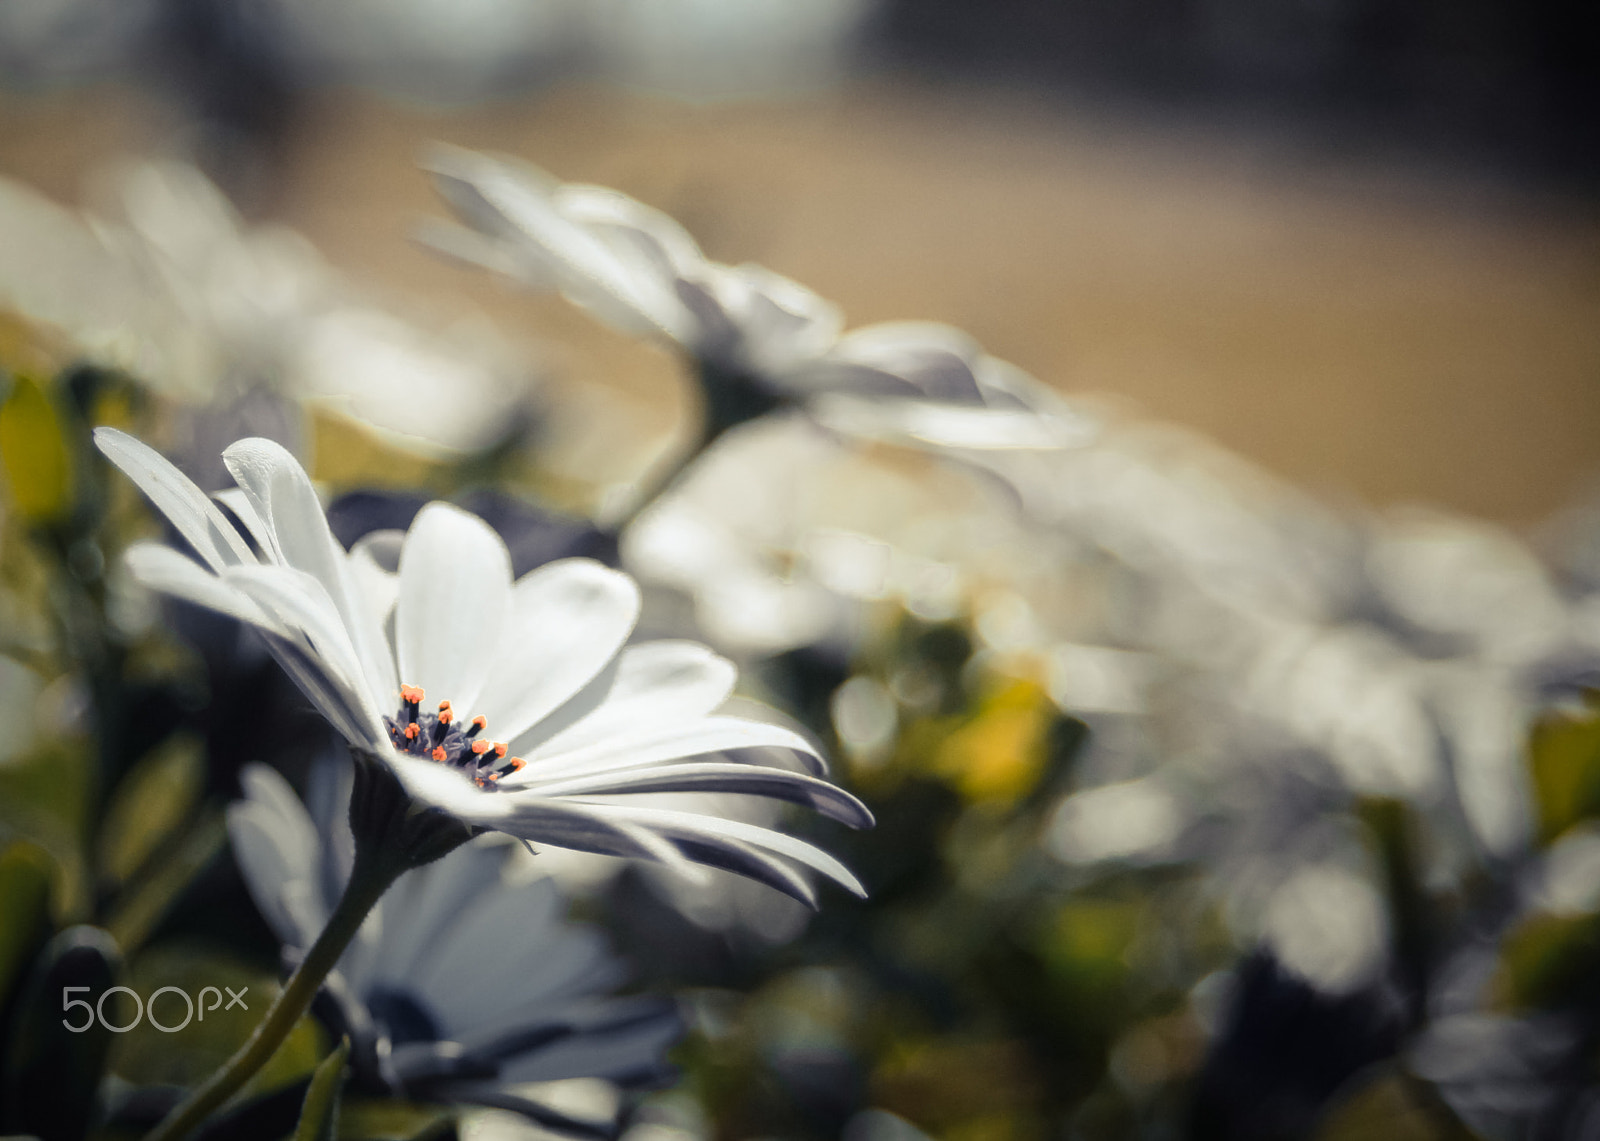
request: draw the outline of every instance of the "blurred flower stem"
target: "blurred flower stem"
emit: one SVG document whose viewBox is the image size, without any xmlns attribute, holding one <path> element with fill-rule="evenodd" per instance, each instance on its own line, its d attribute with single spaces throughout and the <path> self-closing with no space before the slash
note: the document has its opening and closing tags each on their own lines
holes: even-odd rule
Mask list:
<svg viewBox="0 0 1600 1141">
<path fill-rule="evenodd" d="M 470 837 L 466 829 L 441 813 L 417 809 L 396 780 L 376 759 L 356 754 L 356 779 L 350 802 L 350 823 L 355 840 L 355 854 L 349 880 L 323 931 L 314 942 L 254 1032 L 238 1051 L 147 1136 L 145 1141 L 176 1141 L 189 1135 L 268 1062 L 309 1007 L 328 974 L 333 969 L 377 902 L 404 872 L 438 859 Z"/>
<path fill-rule="evenodd" d="M 686 471 L 728 430 L 782 408 L 789 402 L 766 391 L 742 373 L 719 367 L 706 360 L 696 360 L 694 369 L 702 402 L 701 417 L 696 436 L 691 444 L 667 462 L 659 473 L 653 475 L 624 515 L 610 525 L 611 533 L 620 534 L 648 508 L 675 486 Z"/>
</svg>

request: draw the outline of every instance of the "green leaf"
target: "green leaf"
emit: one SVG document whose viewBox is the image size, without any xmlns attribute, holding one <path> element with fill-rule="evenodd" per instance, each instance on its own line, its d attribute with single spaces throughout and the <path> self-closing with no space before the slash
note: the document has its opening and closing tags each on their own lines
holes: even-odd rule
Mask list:
<svg viewBox="0 0 1600 1141">
<path fill-rule="evenodd" d="M 1438 940 L 1438 923 L 1434 902 L 1423 889 L 1422 878 L 1424 827 L 1422 819 L 1405 801 L 1389 798 L 1369 797 L 1360 799 L 1355 806 L 1356 815 L 1366 826 L 1382 871 L 1396 963 L 1408 988 L 1423 989 Z"/>
<path fill-rule="evenodd" d="M 202 744 L 198 738 L 186 734 L 175 736 L 134 766 L 116 787 L 101 830 L 98 864 L 101 875 L 114 884 L 124 883 L 136 873 L 194 809 L 203 781 Z"/>
<path fill-rule="evenodd" d="M 55 864 L 41 847 L 25 841 L 15 841 L 0 852 L 0 1010 L 5 1008 L 7 999 L 26 965 L 48 938 L 51 927 L 49 909 L 51 884 L 55 873 Z"/>
<path fill-rule="evenodd" d="M 36 524 L 62 520 L 71 508 L 72 485 L 70 456 L 59 418 L 46 392 L 30 377 L 17 377 L 0 411 L 0 454 L 10 489 L 12 504 L 21 516 Z"/>
<path fill-rule="evenodd" d="M 1383 1065 L 1359 1076 L 1340 1095 L 1313 1134 L 1313 1141 L 1365 1141 L 1372 1138 L 1383 1138 L 1387 1141 L 1462 1141 L 1473 1136 L 1457 1119 L 1440 1097 L 1417 1079 L 1409 1079 L 1400 1071 Z"/>
<path fill-rule="evenodd" d="M 142 945 L 186 887 L 204 870 L 225 846 L 227 836 L 224 816 L 220 809 L 213 808 L 203 813 L 178 844 L 166 851 L 153 862 L 153 866 L 119 898 L 106 924 L 121 946 L 130 954 Z"/>
<path fill-rule="evenodd" d="M 79 926 L 60 933 L 48 944 L 21 996 L 6 1053 L 6 1069 L 0 1089 L 0 1130 L 33 1133 L 44 1138 L 74 1138 L 83 1136 L 96 1106 L 96 1095 L 113 1035 L 107 1024 L 127 1023 L 126 995 L 116 994 L 107 1003 L 103 998 L 118 982 L 122 957 L 110 935 L 97 927 Z"/>
<path fill-rule="evenodd" d="M 1548 843 L 1578 820 L 1600 812 L 1600 717 L 1592 707 L 1584 714 L 1555 713 L 1535 727 L 1530 743 L 1529 758 L 1537 798 L 1541 839 Z"/>
<path fill-rule="evenodd" d="M 319 1064 L 314 1072 L 303 1103 L 300 1118 L 293 1136 L 293 1141 L 333 1141 L 337 1134 L 341 1091 L 350 1049 L 349 1039 L 345 1037 L 331 1054 Z"/>
<path fill-rule="evenodd" d="M 56 867 L 54 906 L 58 923 L 88 918 L 90 903 L 87 862 L 82 848 L 90 797 L 90 748 L 79 737 L 43 741 L 24 755 L 0 766 L 0 835 L 30 840 L 48 853 Z"/>
<path fill-rule="evenodd" d="M 1564 916 L 1540 914 L 1528 918 L 1507 936 L 1501 948 L 1501 959 L 1495 990 L 1511 1009 L 1579 1007 L 1600 997 L 1600 980 L 1596 979 L 1593 965 L 1600 950 L 1600 915 Z"/>
<path fill-rule="evenodd" d="M 431 1141 L 449 1133 L 455 1120 L 454 1112 L 439 1107 L 399 1101 L 391 1099 L 354 1098 L 343 1106 L 339 1123 L 340 1141 L 380 1138 L 402 1141 Z"/>
</svg>

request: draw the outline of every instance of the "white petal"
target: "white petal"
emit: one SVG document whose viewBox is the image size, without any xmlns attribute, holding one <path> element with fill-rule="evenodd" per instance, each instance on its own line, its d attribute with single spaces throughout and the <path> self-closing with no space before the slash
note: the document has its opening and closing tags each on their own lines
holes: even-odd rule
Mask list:
<svg viewBox="0 0 1600 1141">
<path fill-rule="evenodd" d="M 865 889 L 851 872 L 836 859 L 814 846 L 779 832 L 746 823 L 674 810 L 605 804 L 592 806 L 606 818 L 618 823 L 627 822 L 674 840 L 712 844 L 725 840 L 777 854 L 820 872 L 859 896 L 866 897 Z"/>
<path fill-rule="evenodd" d="M 489 673 L 495 649 L 506 632 L 511 595 L 510 557 L 500 537 L 479 518 L 444 503 L 430 503 L 419 512 L 408 533 L 401 553 L 396 621 L 396 636 L 401 682 L 423 688 L 432 701 L 450 700 L 462 715 L 473 709 Z"/>
<path fill-rule="evenodd" d="M 249 438 L 230 445 L 224 452 L 224 462 L 271 532 L 282 560 L 321 582 L 339 614 L 360 663 L 364 685 L 377 697 L 387 698 L 397 686 L 387 642 L 356 587 L 345 553 L 330 531 L 319 499 L 304 469 L 287 450 L 269 439 Z"/>
<path fill-rule="evenodd" d="M 282 821 L 265 806 L 254 802 L 235 802 L 227 810 L 228 830 L 236 861 L 258 910 L 283 942 L 294 947 L 307 947 L 319 932 L 303 921 L 313 917 L 299 914 L 305 908 L 290 906 L 289 897 L 297 885 L 303 885 L 298 895 L 303 903 L 304 887 L 309 883 L 289 837 L 284 835 Z"/>
<path fill-rule="evenodd" d="M 629 577 L 592 560 L 573 558 L 547 564 L 524 577 L 515 585 L 508 622 L 498 631 L 499 647 L 492 660 L 492 671 L 475 703 L 462 705 L 462 711 L 481 714 L 487 719 L 490 733 L 504 741 L 518 736 L 580 692 L 616 655 L 636 622 L 640 603 L 639 589 Z"/>
<path fill-rule="evenodd" d="M 682 1025 L 674 1018 L 662 1017 L 632 1024 L 609 1034 L 579 1034 L 522 1057 L 514 1058 L 499 1071 L 499 1080 L 508 1083 L 556 1081 L 567 1078 L 594 1078 L 619 1079 L 649 1071 L 660 1065 L 663 1054 L 683 1035 Z"/>
<path fill-rule="evenodd" d="M 330 672 L 326 663 L 312 653 L 302 637 L 295 633 L 282 636 L 264 633 L 263 637 L 275 660 L 332 726 L 348 743 L 372 752 L 391 750 L 392 745 L 381 723 L 373 721 L 367 714 L 367 706 Z"/>
<path fill-rule="evenodd" d="M 94 434 L 96 444 L 105 455 L 137 485 L 203 559 L 216 571 L 230 565 L 255 563 L 256 559 L 240 534 L 199 487 L 157 452 L 132 436 L 112 428 L 98 427 Z"/>
<path fill-rule="evenodd" d="M 265 764 L 251 763 L 244 766 L 240 773 L 240 785 L 248 801 L 262 805 L 273 817 L 283 845 L 294 861 L 298 876 L 310 879 L 314 873 L 314 856 L 318 849 L 317 831 L 309 814 L 288 782 L 275 770 Z"/>
<path fill-rule="evenodd" d="M 557 778 L 647 766 L 678 759 L 735 749 L 776 748 L 791 750 L 816 769 L 822 766 L 815 748 L 800 734 L 773 724 L 729 717 L 710 717 L 683 724 L 644 727 L 568 751 L 557 753 L 538 749 L 525 757 L 529 763 L 525 769 L 501 782 L 503 787 L 510 788 Z"/>
<path fill-rule="evenodd" d="M 704 878 L 675 846 L 650 829 L 620 818 L 608 806 L 542 798 L 534 793 L 503 792 L 489 795 L 509 806 L 510 817 L 498 826 L 505 831 L 533 842 L 600 854 L 648 859 L 665 864 L 694 880 Z"/>
<path fill-rule="evenodd" d="M 694 274 L 706 265 L 702 252 L 690 234 L 672 217 L 611 188 L 588 184 L 567 183 L 556 187 L 551 193 L 552 203 L 563 216 L 582 225 L 615 249 L 637 250 L 649 261 L 657 276 L 663 279 Z"/>
<path fill-rule="evenodd" d="M 1083 420 L 1064 420 L 1034 412 L 951 404 L 919 399 L 864 398 L 835 393 L 814 398 L 807 407 L 817 421 L 829 429 L 854 438 L 920 442 L 941 447 L 981 449 L 1027 449 L 1044 450 L 1078 446 L 1088 441 L 1089 431 Z"/>
<path fill-rule="evenodd" d="M 383 948 L 372 969 L 377 976 L 410 984 L 423 964 L 436 956 L 436 951 L 479 899 L 499 899 L 504 849 L 480 840 L 466 844 L 436 862 L 403 875 L 384 897 Z"/>
<path fill-rule="evenodd" d="M 366 737 L 386 740 L 379 711 L 341 617 L 320 581 L 309 574 L 287 567 L 260 566 L 231 568 L 225 572 L 225 580 L 302 637 L 310 659 L 319 666 L 358 716 Z"/>
<path fill-rule="evenodd" d="M 548 273 L 571 300 L 595 311 L 597 315 L 630 333 L 654 332 L 677 337 L 681 320 L 658 273 L 643 256 L 625 257 L 614 242 L 603 239 L 589 227 L 560 211 L 552 198 L 553 182 L 547 175 L 489 157 L 461 150 L 438 148 L 428 163 L 443 193 L 471 225 L 496 235 L 534 265 L 533 280 Z"/>
<path fill-rule="evenodd" d="M 636 727 L 686 721 L 707 715 L 727 700 L 737 681 L 735 665 L 701 644 L 687 641 L 665 640 L 625 647 L 616 660 L 616 670 L 594 682 L 559 711 L 555 718 L 546 719 L 517 741 L 519 754 L 537 751 L 554 754 L 591 744 Z M 571 726 L 546 735 L 546 726 L 553 722 Z"/>
<path fill-rule="evenodd" d="M 590 774 L 533 786 L 540 796 L 606 797 L 648 793 L 697 792 L 748 794 L 805 805 L 835 820 L 857 828 L 871 826 L 872 816 L 860 801 L 837 786 L 815 777 L 759 765 L 719 762 L 701 762 Z"/>
<path fill-rule="evenodd" d="M 349 563 L 354 586 L 379 630 L 387 629 L 399 596 L 399 575 L 391 568 L 397 565 L 404 532 L 385 530 L 371 533 L 357 541 L 350 550 Z M 384 657 L 392 662 L 392 651 L 385 645 Z"/>
<path fill-rule="evenodd" d="M 408 793 L 422 804 L 440 809 L 470 825 L 504 831 L 516 810 L 513 797 L 480 789 L 460 771 L 439 763 L 406 756 L 391 748 L 377 755 L 390 766 Z"/>
<path fill-rule="evenodd" d="M 490 891 L 474 891 L 473 905 L 442 933 L 434 951 L 413 973 L 410 980 L 442 1015 L 447 1028 L 481 1032 L 512 1004 L 533 1006 L 546 1018 L 555 1013 L 556 1004 L 584 985 L 597 987 L 618 981 L 621 973 L 605 952 L 603 939 L 595 932 L 565 926 L 554 907 L 553 885 L 546 879 Z M 483 986 L 484 979 L 499 980 L 495 987 Z M 472 963 L 471 971 L 461 970 L 462 963 Z"/>
<path fill-rule="evenodd" d="M 266 559 L 273 563 L 283 563 L 283 557 L 272 529 L 260 515 L 251 497 L 240 488 L 234 487 L 214 493 L 213 498 L 223 504 L 239 519 Z"/>
<path fill-rule="evenodd" d="M 233 586 L 174 549 L 155 543 L 138 543 L 129 548 L 124 557 L 126 565 L 136 580 L 147 587 L 272 632 L 284 632 L 282 624 Z"/>
</svg>

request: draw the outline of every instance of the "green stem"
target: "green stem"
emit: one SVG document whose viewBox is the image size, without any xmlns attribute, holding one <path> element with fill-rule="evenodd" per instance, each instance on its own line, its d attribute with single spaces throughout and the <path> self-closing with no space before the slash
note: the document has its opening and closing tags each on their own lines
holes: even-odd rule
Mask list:
<svg viewBox="0 0 1600 1141">
<path fill-rule="evenodd" d="M 328 923 L 251 1036 L 228 1061 L 148 1134 L 145 1141 L 178 1141 L 189 1134 L 251 1078 L 270 1059 L 311 1004 L 322 983 L 358 931 L 367 914 L 404 869 L 404 864 L 359 851 L 349 882 Z"/>
</svg>

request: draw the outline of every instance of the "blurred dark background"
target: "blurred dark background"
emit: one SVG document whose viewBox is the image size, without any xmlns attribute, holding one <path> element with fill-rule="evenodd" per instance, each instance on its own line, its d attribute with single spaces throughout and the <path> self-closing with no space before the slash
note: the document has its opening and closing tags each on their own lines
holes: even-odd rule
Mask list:
<svg viewBox="0 0 1600 1141">
<path fill-rule="evenodd" d="M 1534 178 L 1559 180 L 1592 191 L 1600 166 L 1596 113 L 1600 108 L 1600 9 L 1567 0 L 1437 2 L 1433 0 L 1072 0 L 993 0 L 889 0 L 876 25 L 876 46 L 883 56 L 933 76 L 1044 83 L 1079 96 L 1130 101 L 1154 110 L 1245 119 L 1296 133 L 1317 145 L 1350 148 L 1399 147 L 1420 155 L 1481 161 Z"/>
</svg>

